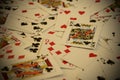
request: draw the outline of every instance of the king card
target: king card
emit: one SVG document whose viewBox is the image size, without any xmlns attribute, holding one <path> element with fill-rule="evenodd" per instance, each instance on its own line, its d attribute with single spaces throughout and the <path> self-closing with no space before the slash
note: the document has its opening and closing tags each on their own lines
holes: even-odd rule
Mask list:
<svg viewBox="0 0 120 80">
<path fill-rule="evenodd" d="M 67 38 L 65 42 L 65 44 L 73 46 L 78 47 L 86 48 L 93 49 L 95 48 L 98 40 L 99 30 L 97 29 L 99 29 L 96 25 L 92 24 L 85 24 L 87 23 L 84 24 L 79 22 L 71 21 L 70 22 L 68 26 L 70 26 L 68 30 L 69 32 L 66 33 L 67 37 L 66 35 Z"/>
</svg>

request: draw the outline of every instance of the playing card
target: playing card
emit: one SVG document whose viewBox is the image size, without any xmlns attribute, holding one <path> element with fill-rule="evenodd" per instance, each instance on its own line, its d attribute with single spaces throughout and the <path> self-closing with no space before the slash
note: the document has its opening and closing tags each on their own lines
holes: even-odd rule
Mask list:
<svg viewBox="0 0 120 80">
<path fill-rule="evenodd" d="M 56 24 L 54 30 L 57 31 L 65 31 L 67 28 L 67 24 L 71 14 L 72 14 L 72 8 L 67 9 L 69 8 L 65 9 L 63 9 L 59 10 L 58 16 L 57 17 Z"/>
<path fill-rule="evenodd" d="M 100 14 L 96 15 L 98 14 L 95 15 L 90 17 L 90 22 L 92 23 L 101 22 L 106 23 L 111 17 L 111 15 L 103 16 L 98 15 Z"/>
<path fill-rule="evenodd" d="M 106 79 L 107 79 L 107 78 L 100 64 L 96 61 L 92 63 L 88 66 L 90 67 L 86 67 L 84 71 L 80 72 L 79 72 L 77 77 L 79 78 L 77 79 L 84 80 L 89 80 L 87 79 L 97 80 L 104 79 L 102 80 Z M 92 74 L 90 73 L 93 72 Z M 96 69 L 97 67 L 97 71 Z"/>
<path fill-rule="evenodd" d="M 120 41 L 118 40 L 119 38 L 119 30 L 118 32 L 119 28 L 118 25 L 120 24 L 119 19 L 119 15 L 117 15 L 112 17 L 111 17 L 109 21 L 106 23 L 104 28 L 102 32 L 104 35 L 102 35 L 102 37 L 114 40 L 115 41 Z M 109 30 L 106 34 L 105 30 L 107 30 L 108 28 Z M 115 26 L 115 27 L 114 28 L 114 26 Z"/>
<path fill-rule="evenodd" d="M 61 32 L 65 31 L 64 32 L 68 29 L 66 28 L 70 28 L 69 27 L 68 23 L 69 25 L 69 20 L 75 21 L 78 20 L 82 23 L 83 22 L 87 23 L 88 21 L 89 23 L 90 13 L 89 15 L 88 11 L 85 11 L 88 9 L 84 9 L 82 6 L 82 8 L 78 8 L 74 9 L 75 8 L 60 9 L 59 12 L 56 25 L 55 24 L 55 29 L 54 30 L 59 32 L 60 30 L 60 32 L 63 31 Z M 63 36 L 62 32 L 61 34 L 59 35 Z M 83 19 L 84 17 L 84 21 Z M 57 36 L 59 36 L 58 34 Z"/>
<path fill-rule="evenodd" d="M 105 49 L 101 47 L 102 48 L 98 48 L 100 49 L 96 52 L 100 55 L 99 56 L 97 60 L 97 62 L 99 62 L 101 66 L 101 67 L 103 70 L 105 74 L 107 79 L 111 79 L 109 78 L 114 79 L 119 79 L 119 76 L 115 73 L 119 73 L 119 67 L 118 69 L 119 63 L 120 62 L 116 60 L 114 55 L 116 54 L 113 55 L 112 53 L 114 53 L 112 51 L 108 51 Z M 114 56 L 111 56 L 112 55 Z"/>
<path fill-rule="evenodd" d="M 61 76 L 52 77 L 52 78 L 46 80 L 57 80 L 55 79 L 60 80 L 79 80 L 77 73 L 78 75 L 80 71 L 78 68 L 74 68 L 76 69 L 62 69 L 63 73 L 63 75 Z M 76 74 L 73 74 L 74 73 Z"/>
<path fill-rule="evenodd" d="M 20 79 L 18 80 L 27 79 L 32 79 L 30 80 L 37 79 L 42 79 L 49 78 L 55 76 L 61 75 L 62 73 L 62 72 L 55 61 L 54 60 L 50 55 L 49 52 L 45 51 L 47 53 L 43 54 L 41 52 L 41 55 L 38 59 L 30 60 L 24 62 L 13 64 L 6 66 L 5 65 L 2 69 L 1 67 L 1 73 L 5 80 L 7 78 L 8 80 L 13 79 Z"/>
<path fill-rule="evenodd" d="M 38 22 L 33 21 L 27 18 L 26 18 L 19 16 L 11 14 L 8 16 L 8 18 L 5 25 L 7 28 L 20 31 L 23 31 L 27 33 L 35 33 L 35 32 L 39 33 L 42 28 L 41 29 L 38 23 Z M 12 21 L 11 19 L 12 17 Z M 15 25 L 12 25 L 13 24 Z M 29 28 L 29 29 L 28 30 L 28 28 Z"/>
<path fill-rule="evenodd" d="M 49 13 L 52 14 L 58 13 L 58 10 L 62 8 L 66 8 L 78 6 L 75 4 L 79 4 L 77 2 L 79 1 L 75 0 L 73 1 L 65 0 L 56 0 L 58 1 L 52 0 L 54 1 L 47 0 L 43 1 L 45 0 L 37 0 L 39 4 L 42 4 L 38 6 L 40 6 L 40 7 Z"/>
<path fill-rule="evenodd" d="M 57 15 L 49 15 L 47 16 L 43 19 L 38 22 L 34 21 L 35 20 L 30 20 L 30 19 L 15 15 L 11 14 L 10 16 L 9 14 L 7 21 L 5 25 L 10 29 L 18 30 L 19 31 L 23 31 L 28 33 L 32 33 L 39 34 L 40 32 L 44 32 L 48 29 L 54 25 L 57 18 Z M 13 20 L 12 21 L 9 19 L 13 18 Z M 10 24 L 13 23 L 14 25 L 14 26 Z"/>
<path fill-rule="evenodd" d="M 47 13 L 41 9 L 37 8 L 29 8 L 25 7 L 27 8 L 22 7 L 16 10 L 12 13 L 10 14 L 17 14 L 17 15 L 25 17 L 36 21 L 40 21 L 40 20 L 48 15 L 48 13 Z"/>
<path fill-rule="evenodd" d="M 62 42 L 56 42 L 60 40 L 60 39 L 56 37 L 52 38 L 54 37 L 50 38 L 44 38 L 44 40 L 40 51 L 43 52 L 41 51 L 46 50 L 50 52 L 51 55 L 52 53 L 52 55 L 58 63 L 60 67 L 65 68 L 70 68 L 75 67 L 71 65 L 73 64 L 71 64 L 66 61 L 62 59 L 63 56 L 70 53 L 70 47 L 68 46 L 62 45 L 61 46 Z M 55 40 L 56 40 L 56 41 L 55 42 Z"/>
<path fill-rule="evenodd" d="M 111 5 L 95 13 L 90 16 L 90 22 L 94 22 L 98 21 L 107 22 L 111 17 L 119 14 L 119 9 L 118 11 L 116 7 L 115 6 L 113 10 L 112 5 L 115 5 L 115 3 Z"/>
<path fill-rule="evenodd" d="M 5 33 L 0 35 L 1 39 L 0 37 L 1 40 L 0 45 L 1 46 L 0 49 L 1 52 L 0 57 L 1 55 L 0 59 L 2 62 L 0 63 L 5 62 L 5 64 L 0 66 L 3 66 L 7 64 L 15 63 L 28 60 L 32 59 L 36 59 L 36 57 L 39 51 L 40 46 L 41 48 L 42 42 L 42 37 L 38 35 L 33 35 L 22 32 L 11 31 L 7 30 Z"/>
<path fill-rule="evenodd" d="M 78 5 L 79 1 L 77 0 L 71 0 L 73 1 L 69 0 L 62 0 L 63 7 L 67 8 L 70 7 L 74 7 L 74 8 L 78 7 Z"/>
<path fill-rule="evenodd" d="M 33 59 L 37 59 L 36 58 L 37 55 L 29 52 L 23 49 L 24 48 L 21 49 L 20 47 L 19 50 L 14 50 L 17 49 L 18 49 L 18 47 L 12 47 L 10 46 L 4 49 L 6 51 L 2 51 L 1 55 L 0 53 L 1 57 L 0 58 L 2 66 L 1 64 L 0 68 L 1 67 L 12 64 L 25 61 Z M 21 53 L 21 51 L 22 51 L 22 52 Z M 3 62 L 4 62 L 4 63 L 3 64 Z"/>
<path fill-rule="evenodd" d="M 90 14 L 92 14 L 101 10 L 107 7 L 108 6 L 109 6 L 114 3 L 114 0 L 92 0 L 90 8 Z M 95 8 L 95 6 L 96 6 L 96 7 Z"/>
<path fill-rule="evenodd" d="M 98 12 L 102 13 L 100 14 L 106 16 L 108 15 L 112 15 L 119 14 L 119 8 L 117 4 L 118 3 L 120 2 L 118 1 L 113 1 L 115 2 L 110 5 L 104 8 L 104 9 Z"/>
<path fill-rule="evenodd" d="M 120 60 L 119 56 L 120 57 L 118 50 L 119 50 L 119 47 L 117 43 L 116 44 L 110 40 L 109 42 L 109 39 L 106 43 L 106 41 L 101 41 L 102 43 L 101 42 L 98 50 L 97 50 L 101 57 L 101 61 L 103 64 L 107 64 L 107 62 L 111 62 L 108 64 L 112 64 L 110 65 L 117 63 L 115 64 L 119 64 L 119 58 Z M 104 46 L 103 44 L 104 42 Z M 100 58 L 99 57 L 99 59 L 100 59 Z"/>
<path fill-rule="evenodd" d="M 57 16 L 57 14 L 51 14 L 49 15 L 40 21 L 40 25 L 42 29 L 41 33 L 42 32 L 43 33 L 47 31 L 56 24 Z"/>
<path fill-rule="evenodd" d="M 43 36 L 32 34 L 28 34 L 24 32 L 14 32 L 14 33 L 19 39 L 25 43 L 24 49 L 30 52 L 34 53 L 38 53 L 40 46 L 41 48 L 43 38 L 41 37 Z M 29 41 L 29 42 L 28 43 L 28 41 Z"/>
<path fill-rule="evenodd" d="M 24 42 L 21 41 L 18 37 L 18 35 L 16 38 L 16 34 L 15 36 L 11 31 L 7 30 L 5 31 L 7 32 L 2 33 L 0 36 L 0 49 L 1 55 L 0 53 L 1 58 L 0 56 L 1 64 L 4 62 L 6 62 L 2 65 L 0 66 L 2 66 L 12 63 L 14 63 L 18 61 L 19 62 L 20 61 L 24 61 L 28 59 L 29 60 L 30 59 L 32 59 L 28 57 L 32 56 L 32 58 L 36 58 L 35 54 L 31 54 L 31 56 L 30 53 L 24 50 L 25 46 L 26 46 Z M 29 53 L 29 56 L 26 55 L 28 55 Z"/>
<path fill-rule="evenodd" d="M 117 64 L 110 66 L 111 65 L 104 67 L 104 69 L 105 73 L 107 77 L 107 79 L 114 79 L 112 80 L 116 79 L 120 79 L 120 76 L 118 75 L 119 73 L 119 67 L 120 65 L 118 64 Z"/>
<path fill-rule="evenodd" d="M 1 31 L 0 37 L 1 41 L 0 39 L 1 43 L 1 45 L 0 49 L 1 49 L 7 46 L 12 44 L 15 45 L 22 45 L 20 40 L 16 37 L 15 36 L 13 33 L 5 28 L 1 27 L 0 29 L 5 31 L 3 32 Z"/>
<path fill-rule="evenodd" d="M 70 20 L 68 25 L 69 27 L 67 32 L 65 33 L 64 38 L 67 37 L 66 40 L 64 39 L 65 40 L 65 44 L 68 45 L 75 46 L 76 47 L 89 48 L 93 49 L 97 46 L 96 45 L 99 38 L 98 36 L 100 33 L 100 31 L 102 27 L 101 27 L 98 25 L 92 24 L 88 24 L 80 23 L 80 21 L 76 20 L 78 21 L 74 20 L 76 21 L 72 20 Z"/>
<path fill-rule="evenodd" d="M 63 59 L 73 64 L 74 65 L 75 65 L 81 69 L 81 70 L 85 70 L 85 68 L 95 61 L 96 61 L 97 57 L 97 53 L 95 51 L 91 50 L 82 49 L 78 48 L 72 48 L 71 53 L 66 55 L 66 56 L 63 57 Z M 73 55 L 73 53 L 74 53 L 74 54 Z"/>
</svg>

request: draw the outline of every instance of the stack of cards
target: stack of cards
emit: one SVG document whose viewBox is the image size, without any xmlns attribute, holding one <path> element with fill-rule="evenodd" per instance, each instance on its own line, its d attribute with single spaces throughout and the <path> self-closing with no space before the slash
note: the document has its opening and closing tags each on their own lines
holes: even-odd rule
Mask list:
<svg viewBox="0 0 120 80">
<path fill-rule="evenodd" d="M 0 65 L 0 79 L 3 80 L 120 80 L 120 75 L 119 77 L 120 71 L 119 67 L 120 65 L 120 55 L 118 50 L 120 49 L 120 26 L 119 28 L 120 22 L 120 0 L 16 0 L 0 0 Z"/>
</svg>

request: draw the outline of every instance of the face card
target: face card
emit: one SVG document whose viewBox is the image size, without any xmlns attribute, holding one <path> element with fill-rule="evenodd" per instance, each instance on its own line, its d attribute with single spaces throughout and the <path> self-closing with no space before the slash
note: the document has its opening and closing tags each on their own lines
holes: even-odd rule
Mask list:
<svg viewBox="0 0 120 80">
<path fill-rule="evenodd" d="M 55 61 L 54 60 L 49 54 L 49 52 L 48 52 L 44 54 L 41 54 L 41 55 L 38 59 L 25 61 L 25 62 L 18 63 L 9 65 L 2 68 L 1 69 L 1 74 L 3 75 L 4 79 L 7 77 L 9 79 L 31 79 L 29 80 L 38 79 L 43 79 L 52 77 L 57 76 L 62 74 L 62 72 Z M 4 76 L 5 73 L 6 76 Z"/>
<path fill-rule="evenodd" d="M 77 0 L 62 0 L 62 6 L 66 8 L 73 7 L 75 8 L 79 6 L 78 5 L 79 1 Z"/>
<path fill-rule="evenodd" d="M 12 44 L 15 45 L 17 45 L 17 42 L 19 46 L 21 42 L 16 36 L 15 38 L 15 36 L 12 32 L 2 27 L 1 26 L 1 30 L 4 30 L 4 32 L 1 32 L 0 37 L 0 49 L 1 49 L 8 46 Z"/>
<path fill-rule="evenodd" d="M 46 0 L 37 0 L 38 7 L 39 7 L 48 13 L 52 14 L 57 13 L 57 11 L 59 7 L 59 5 L 60 7 L 62 3 L 61 0 L 56 0 L 58 1 L 52 0 L 54 1 Z"/>
<path fill-rule="evenodd" d="M 64 8 L 75 7 L 78 1 L 76 0 L 72 1 L 66 0 L 56 0 L 58 1 L 54 0 L 53 1 L 47 0 L 38 0 L 38 3 L 42 5 L 39 5 L 40 7 L 49 13 L 52 14 L 58 13 L 58 10 L 62 8 Z"/>
<path fill-rule="evenodd" d="M 100 30 L 101 27 L 98 27 L 94 24 L 84 24 L 79 22 L 81 21 L 72 21 L 72 19 L 69 23 L 68 33 L 66 32 L 64 36 L 65 37 L 67 37 L 65 44 L 68 45 L 75 46 L 76 47 L 89 48 L 94 49 L 96 46 L 97 40 L 98 42 L 98 37 L 99 33 L 98 28 Z"/>
</svg>

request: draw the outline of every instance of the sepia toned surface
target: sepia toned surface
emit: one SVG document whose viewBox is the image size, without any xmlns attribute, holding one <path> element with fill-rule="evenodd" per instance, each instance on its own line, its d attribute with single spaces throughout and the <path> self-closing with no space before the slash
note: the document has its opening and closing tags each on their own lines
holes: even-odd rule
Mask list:
<svg viewBox="0 0 120 80">
<path fill-rule="evenodd" d="M 118 0 L 0 0 L 0 80 L 58 80 L 120 80 L 120 51 L 119 53 L 120 47 L 120 1 Z"/>
</svg>

